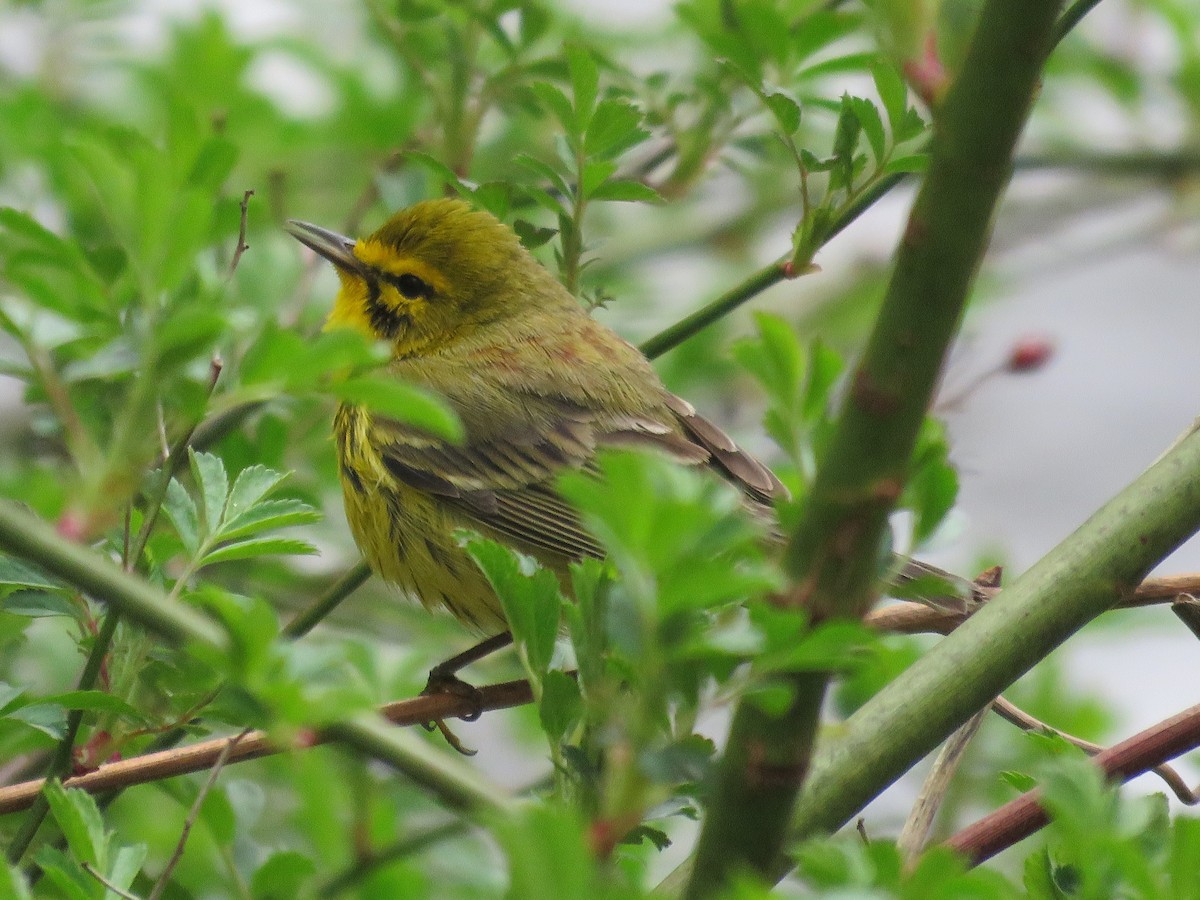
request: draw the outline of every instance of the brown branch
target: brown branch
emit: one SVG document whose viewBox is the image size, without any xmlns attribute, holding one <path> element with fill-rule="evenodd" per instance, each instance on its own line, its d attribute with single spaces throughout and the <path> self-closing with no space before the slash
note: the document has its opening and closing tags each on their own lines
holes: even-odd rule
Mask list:
<svg viewBox="0 0 1200 900">
<path fill-rule="evenodd" d="M 907 634 L 919 634 L 924 633 L 947 634 L 963 622 L 975 609 L 966 612 L 944 608 L 936 608 L 909 601 L 900 601 L 871 611 L 864 619 L 866 625 L 877 630 Z M 1200 595 L 1200 573 L 1188 573 L 1182 575 L 1148 578 L 1129 595 L 1115 605 L 1112 609 L 1129 609 L 1174 602 L 1181 595 L 1193 594 Z"/>
<path fill-rule="evenodd" d="M 219 738 L 183 747 L 149 754 L 104 765 L 92 772 L 65 780 L 64 785 L 97 794 L 162 779 L 209 769 L 235 739 Z M 924 633 L 948 633 L 965 619 L 965 614 L 925 606 L 919 603 L 902 601 L 870 612 L 865 620 L 867 625 L 878 630 L 909 634 Z M 405 726 L 471 714 L 476 708 L 474 701 L 447 694 L 437 694 L 393 702 L 383 707 L 380 712 L 394 724 Z M 1120 607 L 1137 607 L 1167 602 L 1190 590 L 1200 593 L 1200 573 L 1146 580 Z M 481 687 L 483 711 L 514 707 L 531 702 L 532 698 L 527 682 L 519 680 Z M 42 789 L 43 780 L 37 779 L 0 788 L 0 815 L 27 809 Z M 274 746 L 263 732 L 254 731 L 239 740 L 229 754 L 229 764 L 292 749 Z M 319 733 L 309 745 L 325 743 L 326 737 Z"/>
<path fill-rule="evenodd" d="M 253 731 L 231 738 L 220 738 L 107 764 L 90 773 L 64 780 L 64 787 L 81 789 L 93 794 L 126 788 L 134 785 L 209 769 L 227 748 L 229 764 L 294 749 L 273 744 L 264 732 Z M 518 680 L 479 687 L 479 700 L 446 694 L 428 695 L 389 703 L 379 710 L 382 715 L 396 725 L 408 726 L 446 718 L 468 716 L 479 710 L 487 711 L 518 706 L 533 701 L 527 681 Z M 0 789 L 0 815 L 28 808 L 43 788 L 44 780 L 38 779 Z M 305 747 L 325 743 L 329 737 L 319 731 L 311 740 L 304 743 Z"/>
<path fill-rule="evenodd" d="M 1200 705 L 1196 705 L 1127 739 L 1098 754 L 1092 760 L 1111 781 L 1125 782 L 1200 745 Z M 973 864 L 978 864 L 1037 831 L 1048 822 L 1048 815 L 1039 803 L 1040 791 L 1035 789 L 1026 793 L 948 839 L 944 845 L 967 856 Z"/>
<path fill-rule="evenodd" d="M 992 704 L 992 709 L 1005 720 L 1025 731 L 1041 731 L 1055 734 L 1093 757 L 1105 751 L 1103 746 L 1059 730 L 1036 718 L 1004 698 L 999 696 Z M 1187 805 L 1195 805 L 1200 798 L 1171 766 L 1164 763 L 1149 770 L 1161 778 L 1181 802 Z"/>
</svg>

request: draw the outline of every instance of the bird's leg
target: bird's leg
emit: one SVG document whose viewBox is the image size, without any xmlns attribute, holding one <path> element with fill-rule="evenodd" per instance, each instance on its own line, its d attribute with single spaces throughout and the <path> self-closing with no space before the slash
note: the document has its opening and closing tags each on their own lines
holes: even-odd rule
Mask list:
<svg viewBox="0 0 1200 900">
<path fill-rule="evenodd" d="M 440 663 L 432 668 L 422 695 L 448 693 L 471 700 L 474 708 L 470 712 L 459 717 L 465 721 L 476 721 L 482 713 L 482 696 L 477 688 L 459 678 L 456 673 L 463 668 L 513 643 L 512 633 L 506 631 L 484 640 L 464 651 Z M 426 724 L 428 730 L 438 729 L 453 748 L 464 755 L 474 755 L 475 751 L 466 749 L 441 719 Z"/>
</svg>

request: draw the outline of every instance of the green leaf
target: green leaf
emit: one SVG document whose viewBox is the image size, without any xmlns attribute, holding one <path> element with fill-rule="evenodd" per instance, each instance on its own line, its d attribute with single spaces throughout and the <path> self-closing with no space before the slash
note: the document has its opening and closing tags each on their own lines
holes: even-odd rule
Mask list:
<svg viewBox="0 0 1200 900">
<path fill-rule="evenodd" d="M 596 104 L 598 87 L 598 69 L 594 58 L 588 49 L 577 46 L 569 46 L 566 51 L 574 102 L 573 129 L 568 129 L 572 135 L 583 136 L 588 130 Z"/>
<path fill-rule="evenodd" d="M 536 226 L 532 223 L 518 218 L 512 224 L 513 229 L 521 240 L 522 244 L 528 249 L 532 250 L 544 245 L 558 234 L 558 230 L 554 228 Z"/>
<path fill-rule="evenodd" d="M 226 506 L 225 521 L 230 526 L 234 520 L 250 511 L 260 500 L 273 490 L 287 477 L 287 473 L 281 473 L 260 465 L 251 465 L 239 472 L 230 491 Z"/>
<path fill-rule="evenodd" d="M 172 523 L 185 549 L 193 557 L 200 546 L 201 534 L 198 510 L 192 498 L 177 480 L 172 478 L 168 486 L 164 500 L 163 509 Z"/>
<path fill-rule="evenodd" d="M 43 788 L 43 794 L 72 854 L 101 871 L 107 870 L 107 852 L 108 840 L 102 817 L 94 799 L 87 793 L 81 790 L 66 790 L 57 779 L 50 779 Z"/>
<path fill-rule="evenodd" d="M 536 82 L 529 85 L 529 89 L 543 107 L 553 114 L 567 134 L 578 138 L 581 133 L 577 127 L 575 115 L 571 102 L 563 92 L 553 85 L 543 82 Z"/>
<path fill-rule="evenodd" d="M 514 158 L 514 162 L 528 169 L 547 181 L 557 191 L 563 196 L 569 196 L 572 192 L 567 182 L 561 174 L 551 166 L 525 153 L 520 153 Z"/>
<path fill-rule="evenodd" d="M 151 720 L 143 713 L 121 698 L 103 691 L 93 690 L 76 690 L 42 697 L 42 702 L 57 704 L 67 709 L 74 709 L 115 714 L 137 724 L 149 724 Z"/>
<path fill-rule="evenodd" d="M 596 108 L 587 130 L 584 142 L 584 152 L 590 159 L 611 158 L 640 143 L 648 137 L 649 133 L 641 127 L 643 117 L 641 111 L 624 99 L 606 98 Z"/>
<path fill-rule="evenodd" d="M 262 501 L 235 518 L 228 518 L 220 534 L 220 539 L 224 541 L 240 538 L 266 530 L 318 522 L 322 518 L 321 513 L 303 501 L 292 499 Z"/>
<path fill-rule="evenodd" d="M 601 186 L 617 170 L 617 164 L 610 161 L 589 160 L 584 164 L 581 181 L 581 193 L 586 198 L 591 198 L 597 188 Z"/>
<path fill-rule="evenodd" d="M 218 563 L 269 555 L 313 555 L 319 552 L 317 548 L 305 541 L 282 538 L 260 538 L 227 543 L 203 556 L 202 564 L 206 566 Z"/>
<path fill-rule="evenodd" d="M 886 153 L 886 133 L 878 111 L 874 105 L 868 100 L 856 97 L 850 97 L 849 101 L 854 114 L 867 138 L 877 165 L 884 160 Z"/>
<path fill-rule="evenodd" d="M 189 450 L 191 469 L 202 498 L 205 533 L 211 536 L 218 532 L 224 518 L 224 513 L 228 492 L 228 478 L 222 459 L 212 454 L 201 451 Z"/>
<path fill-rule="evenodd" d="M 13 591 L 0 602 L 0 609 L 11 614 L 32 618 L 62 616 L 73 618 L 79 614 L 80 608 L 74 604 L 62 592 L 41 590 L 22 590 Z"/>
<path fill-rule="evenodd" d="M 222 315 L 211 309 L 188 307 L 161 318 L 154 332 L 156 363 L 162 369 L 176 368 L 203 353 L 210 353 L 223 333 L 227 323 Z"/>
<path fill-rule="evenodd" d="M 32 900 L 32 894 L 25 876 L 19 869 L 6 863 L 0 863 L 0 900 Z"/>
<path fill-rule="evenodd" d="M 591 193 L 590 199 L 597 200 L 657 203 L 665 202 L 663 197 L 651 187 L 640 182 L 628 180 L 608 180 Z"/>
<path fill-rule="evenodd" d="M 507 896 L 514 898 L 553 898 L 557 900 L 588 900 L 602 896 L 593 854 L 587 848 L 582 824 L 573 810 L 561 805 L 529 802 L 518 807 L 494 826 L 494 833 L 508 860 L 509 876 L 509 890 Z"/>
<path fill-rule="evenodd" d="M 236 164 L 239 154 L 237 145 L 225 138 L 215 136 L 207 139 L 197 155 L 196 160 L 188 176 L 188 183 L 212 193 L 217 192 L 224 184 Z"/>
<path fill-rule="evenodd" d="M 462 424 L 456 415 L 436 396 L 425 389 L 391 378 L 376 376 L 358 376 L 334 383 L 329 391 L 342 400 L 364 405 L 376 412 L 416 427 L 435 436 L 459 443 L 465 437 Z"/>
<path fill-rule="evenodd" d="M 871 71 L 875 86 L 886 113 L 889 125 L 894 136 L 900 130 L 907 110 L 907 87 L 895 67 L 881 58 L 871 64 Z"/>
<path fill-rule="evenodd" d="M 7 712 L 3 718 L 15 721 L 43 733 L 56 740 L 61 740 L 66 734 L 67 717 L 66 710 L 59 704 L 38 702 L 25 705 Z"/>
<path fill-rule="evenodd" d="M 15 586 L 29 588 L 39 588 L 54 591 L 68 590 L 65 586 L 52 580 L 40 571 L 24 561 L 7 556 L 0 555 L 0 586 Z"/>
<path fill-rule="evenodd" d="M 560 611 L 563 601 L 558 581 L 554 573 L 539 566 L 530 558 L 520 556 L 512 549 L 492 541 L 477 538 L 467 540 L 467 549 L 486 576 L 501 601 L 514 641 L 524 652 L 524 656 L 533 674 L 540 678 L 544 676 L 551 660 L 560 622 Z"/>
<path fill-rule="evenodd" d="M 853 183 L 855 153 L 862 127 L 849 94 L 843 94 L 840 111 L 835 131 L 833 146 L 833 155 L 836 163 L 831 180 L 831 189 L 852 187 Z"/>
<path fill-rule="evenodd" d="M 314 861 L 301 853 L 293 851 L 281 851 L 273 854 L 254 874 L 251 882 L 252 894 L 255 900 L 290 900 L 303 894 L 305 883 L 309 881 L 316 872 L 316 867 Z"/>
<path fill-rule="evenodd" d="M 557 670 L 548 670 L 542 680 L 542 695 L 539 707 L 539 716 L 542 727 L 548 738 L 553 742 L 562 741 L 579 722 L 583 715 L 583 701 L 577 681 L 564 672 Z"/>
<path fill-rule="evenodd" d="M 780 88 L 774 88 L 764 92 L 763 97 L 765 103 L 777 122 L 783 134 L 790 136 L 796 132 L 800 125 L 802 113 L 800 104 L 794 97 Z"/>
<path fill-rule="evenodd" d="M 883 170 L 883 174 L 916 173 L 922 173 L 927 169 L 929 160 L 928 154 L 916 154 L 905 156 L 897 157 L 890 160 Z"/>
<path fill-rule="evenodd" d="M 98 883 L 84 872 L 78 863 L 61 850 L 49 844 L 43 844 L 34 855 L 34 860 L 49 882 L 68 900 L 95 900 Z"/>
<path fill-rule="evenodd" d="M 106 875 L 107 881 L 118 889 L 128 892 L 140 872 L 148 852 L 146 844 L 138 844 L 130 846 L 121 846 L 116 852 L 112 863 Z M 111 890 L 105 894 L 112 894 Z"/>
</svg>

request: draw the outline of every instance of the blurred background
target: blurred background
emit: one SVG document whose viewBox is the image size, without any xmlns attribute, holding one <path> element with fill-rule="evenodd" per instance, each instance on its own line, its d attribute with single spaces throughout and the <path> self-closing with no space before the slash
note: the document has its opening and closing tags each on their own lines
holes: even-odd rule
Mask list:
<svg viewBox="0 0 1200 900">
<path fill-rule="evenodd" d="M 1179 3 L 1109 1 L 1091 13 L 1054 56 L 939 403 L 961 482 L 958 505 L 923 556 L 965 576 L 1000 561 L 1010 579 L 1050 550 L 1155 459 L 1196 418 L 1200 367 L 1200 230 L 1199 226 L 1200 18 Z M 377 4 L 267 0 L 241 2 L 0 1 L 0 204 L 31 213 L 45 228 L 60 232 L 72 224 L 57 192 L 63 164 L 47 149 L 71 132 L 124 126 L 156 136 L 182 106 L 239 149 L 216 220 L 232 245 L 242 191 L 252 189 L 247 244 L 225 312 L 234 331 L 252 340 L 267 320 L 313 335 L 337 287 L 332 271 L 312 263 L 278 227 L 288 216 L 365 233 L 394 209 L 442 189 L 428 166 L 396 154 L 420 149 L 475 182 L 531 177 L 513 168 L 513 154 L 552 143 L 553 126 L 510 97 L 482 117 L 473 154 L 455 161 L 451 139 L 430 123 L 427 77 L 447 71 L 444 44 L 391 42 Z M 747 112 L 728 121 L 737 136 L 714 150 L 703 178 L 676 183 L 680 194 L 665 205 L 606 204 L 590 218 L 591 282 L 613 297 L 596 313 L 632 341 L 642 341 L 788 251 L 797 213 L 793 185 Z M 665 380 L 758 452 L 779 459 L 759 425 L 763 400 L 728 355 L 729 344 L 752 329 L 751 310 L 769 310 L 852 357 L 879 298 L 912 195 L 905 186 L 891 192 L 816 256 L 820 272 L 777 286 L 659 362 Z M 1164 607 L 1102 617 L 1013 691 L 1012 697 L 1049 722 L 1103 742 L 1119 739 L 1193 704 L 1200 679 L 1200 645 Z M 556 13 L 553 37 L 592 34 L 614 51 L 615 78 L 649 108 L 668 110 L 676 82 L 701 75 L 721 91 L 710 49 L 684 37 L 675 4 L 662 2 L 574 3 Z M 271 409 L 224 449 L 250 461 L 267 446 L 328 519 L 310 531 L 322 554 L 287 564 L 289 585 L 317 585 L 357 560 L 330 478 L 329 405 L 302 399 Z M 398 690 L 417 688 L 436 648 L 457 649 L 467 641 L 456 624 L 401 603 L 374 582 L 347 601 L 339 624 L 352 635 L 383 634 L 386 679 Z M 43 407 L 0 368 L 0 490 L 52 516 L 66 501 L 46 442 L 53 436 Z M 464 743 L 486 747 L 475 763 L 505 785 L 523 786 L 547 769 L 527 710 L 461 726 Z M 17 672 L 32 682 L 69 681 L 78 661 L 69 641 L 49 624 L 30 633 Z M 996 799 L 1007 796 L 994 774 L 1027 751 L 1011 727 L 991 721 L 973 750 L 966 774 Z M 868 830 L 890 833 L 897 827 L 916 784 L 910 777 L 868 811 Z M 828 97 L 867 89 L 868 75 L 833 69 L 820 82 Z M 1043 364 L 1020 374 L 1004 368 L 1016 348 L 1032 340 L 1049 351 Z M 1193 542 L 1162 564 L 1163 574 L 1200 571 L 1200 546 Z M 17 342 L 0 337 L 0 359 L 10 371 L 22 364 Z M 921 642 L 896 639 L 894 665 L 902 665 Z M 657 135 L 633 161 L 652 171 Z M 829 134 L 833 118 L 816 113 L 812 133 Z M 0 281 L 0 302 L 9 314 L 21 313 Z M 948 823 L 970 815 L 950 804 Z M 512 675 L 501 661 L 486 674 Z M 262 584 L 286 581 L 267 570 Z"/>
</svg>

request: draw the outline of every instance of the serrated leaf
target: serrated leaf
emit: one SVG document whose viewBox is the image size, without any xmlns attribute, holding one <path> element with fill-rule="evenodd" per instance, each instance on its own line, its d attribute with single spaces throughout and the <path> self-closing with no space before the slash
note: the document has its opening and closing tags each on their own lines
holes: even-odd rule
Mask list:
<svg viewBox="0 0 1200 900">
<path fill-rule="evenodd" d="M 590 160 L 584 164 L 581 182 L 581 193 L 586 198 L 593 197 L 595 190 L 601 186 L 608 178 L 614 174 L 617 168 L 617 164 L 610 161 Z"/>
<path fill-rule="evenodd" d="M 102 817 L 94 799 L 82 790 L 66 790 L 57 779 L 50 779 L 43 788 L 43 794 L 72 854 L 101 871 L 107 869 L 107 838 Z"/>
<path fill-rule="evenodd" d="M 847 94 L 843 94 L 833 142 L 833 155 L 836 161 L 831 178 L 831 188 L 843 187 L 850 188 L 853 182 L 854 161 L 855 151 L 862 128 L 861 124 L 854 111 L 851 97 Z"/>
<path fill-rule="evenodd" d="M 609 98 L 600 102 L 593 115 L 584 139 L 584 152 L 590 158 L 610 158 L 645 140 L 649 133 L 642 128 L 642 112 L 624 99 Z"/>
<path fill-rule="evenodd" d="M 218 563 L 270 555 L 313 555 L 318 552 L 317 548 L 305 541 L 283 538 L 262 538 L 239 541 L 224 545 L 210 552 L 203 557 L 202 564 L 206 566 Z"/>
<path fill-rule="evenodd" d="M 538 226 L 525 220 L 518 219 L 513 222 L 512 227 L 526 248 L 532 250 L 544 245 L 558 233 L 558 229 Z"/>
<path fill-rule="evenodd" d="M 221 458 L 207 452 L 190 450 L 189 455 L 192 471 L 203 502 L 202 506 L 205 534 L 212 535 L 218 531 L 222 522 L 229 488 L 227 474 Z"/>
<path fill-rule="evenodd" d="M 172 478 L 168 486 L 162 508 L 172 523 L 185 549 L 193 557 L 199 548 L 201 536 L 198 511 L 192 498 L 178 481 Z"/>
<path fill-rule="evenodd" d="M 439 399 L 427 390 L 395 379 L 376 376 L 359 376 L 333 384 L 330 388 L 331 393 L 343 400 L 363 404 L 378 413 L 391 417 L 442 438 L 455 442 L 461 441 L 464 435 L 462 424 L 456 415 Z"/>
<path fill-rule="evenodd" d="M 850 97 L 850 105 L 868 141 L 877 165 L 884 159 L 886 152 L 886 135 L 882 120 L 876 107 L 867 99 L 855 97 Z"/>
<path fill-rule="evenodd" d="M 225 541 L 245 537 L 265 530 L 319 522 L 322 517 L 321 513 L 303 501 L 292 499 L 261 501 L 235 518 L 227 517 L 227 521 L 220 534 L 220 540 Z"/>
<path fill-rule="evenodd" d="M 229 493 L 225 511 L 225 521 L 231 525 L 234 520 L 247 512 L 287 477 L 287 473 L 278 472 L 261 465 L 251 465 L 239 472 Z"/>
</svg>

